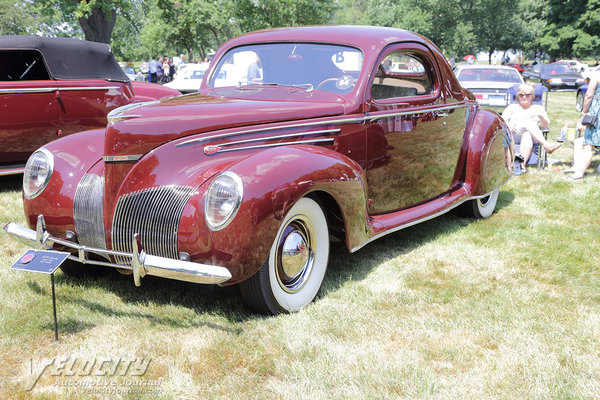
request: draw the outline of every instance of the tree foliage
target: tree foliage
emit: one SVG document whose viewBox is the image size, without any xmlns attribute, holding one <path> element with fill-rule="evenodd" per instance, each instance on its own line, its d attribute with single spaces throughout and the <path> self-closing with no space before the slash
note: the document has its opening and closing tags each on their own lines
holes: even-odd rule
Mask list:
<svg viewBox="0 0 600 400">
<path fill-rule="evenodd" d="M 110 43 L 119 58 L 147 59 L 153 55 L 186 53 L 190 58 L 203 57 L 228 39 L 241 33 L 264 28 L 335 23 L 388 26 L 411 30 L 429 38 L 449 56 L 458 56 L 484 51 L 490 55 L 495 51 L 519 50 L 526 52 L 533 58 L 546 55 L 552 58 L 600 57 L 600 0 L 11 0 L 0 0 L 0 34 L 40 34 L 52 36 L 73 36 Z"/>
</svg>

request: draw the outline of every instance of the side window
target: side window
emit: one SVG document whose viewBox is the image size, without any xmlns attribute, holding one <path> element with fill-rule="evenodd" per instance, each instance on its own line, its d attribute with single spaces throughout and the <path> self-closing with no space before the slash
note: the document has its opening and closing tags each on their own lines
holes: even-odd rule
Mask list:
<svg viewBox="0 0 600 400">
<path fill-rule="evenodd" d="M 41 80 L 49 80 L 50 78 L 42 57 L 40 53 L 34 50 L 5 50 L 0 52 L 0 81 L 18 81 Z"/>
<path fill-rule="evenodd" d="M 403 52 L 394 52 L 385 57 L 379 66 L 371 89 L 371 94 L 374 100 L 379 100 L 406 97 L 421 96 L 430 94 L 433 90 L 432 80 L 425 65 L 417 56 Z"/>
</svg>

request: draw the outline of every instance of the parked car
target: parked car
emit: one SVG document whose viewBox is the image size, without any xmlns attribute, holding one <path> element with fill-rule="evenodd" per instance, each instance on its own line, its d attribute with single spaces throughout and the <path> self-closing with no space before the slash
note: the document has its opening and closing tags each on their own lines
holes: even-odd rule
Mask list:
<svg viewBox="0 0 600 400">
<path fill-rule="evenodd" d="M 582 71 L 582 76 L 586 81 L 590 79 L 594 74 L 596 74 L 600 73 L 600 65 L 598 65 L 596 66 L 590 67 L 583 72 Z"/>
<path fill-rule="evenodd" d="M 137 73 L 134 66 L 126 66 L 122 68 L 124 69 L 123 70 L 127 76 L 131 81 L 135 81 L 136 79 Z"/>
<path fill-rule="evenodd" d="M 187 93 L 196 92 L 199 90 L 201 82 L 208 68 L 208 63 L 204 64 L 186 64 L 184 68 L 177 72 L 174 79 L 170 82 L 166 83 L 164 86 L 180 91 L 182 93 Z"/>
<path fill-rule="evenodd" d="M 588 65 L 580 62 L 576 60 L 560 60 L 553 63 L 554 64 L 565 64 L 569 66 L 572 70 L 581 74 L 588 69 Z"/>
<path fill-rule="evenodd" d="M 460 84 L 474 94 L 479 104 L 484 106 L 505 107 L 512 101 L 508 96 L 508 89 L 514 85 L 519 84 L 524 82 L 522 77 L 516 69 L 508 66 L 488 65 L 468 65 L 460 64 L 453 70 Z"/>
<path fill-rule="evenodd" d="M 526 65 L 521 63 L 505 63 L 502 65 L 513 67 L 520 73 L 523 73 L 525 69 Z"/>
<path fill-rule="evenodd" d="M 579 73 L 574 71 L 569 65 L 560 63 L 550 64 L 539 64 L 539 63 L 523 71 L 523 77 L 536 82 L 540 82 L 550 90 L 576 90 L 585 83 L 584 79 Z"/>
<path fill-rule="evenodd" d="M 108 45 L 67 38 L 47 38 L 28 36 L 2 36 L 0 40 L 0 95 L 3 119 L 0 128 L 0 175 L 22 173 L 25 162 L 34 150 L 52 140 L 78 131 L 106 126 L 106 115 L 113 109 L 129 103 L 152 100 L 179 95 L 177 91 L 156 85 L 132 83 L 114 58 Z"/>
<path fill-rule="evenodd" d="M 198 93 L 142 104 L 127 105 L 110 112 L 108 127 L 72 135 L 45 145 L 30 157 L 24 177 L 24 206 L 29 228 L 10 223 L 3 228 L 10 234 L 40 245 L 71 251 L 71 264 L 60 265 L 64 272 L 76 275 L 96 266 L 114 267 L 132 274 L 137 286 L 146 274 L 206 284 L 239 285 L 245 302 L 254 310 L 265 313 L 293 312 L 312 302 L 323 282 L 328 264 L 330 240 L 342 241 L 352 253 L 378 238 L 461 207 L 463 211 L 477 218 L 490 217 L 496 206 L 500 187 L 511 177 L 514 152 L 511 134 L 499 114 L 479 108 L 473 95 L 461 87 L 438 47 L 420 35 L 392 28 L 319 26 L 264 30 L 230 40 L 217 51 Z M 219 78 L 226 69 L 236 80 Z"/>
</svg>

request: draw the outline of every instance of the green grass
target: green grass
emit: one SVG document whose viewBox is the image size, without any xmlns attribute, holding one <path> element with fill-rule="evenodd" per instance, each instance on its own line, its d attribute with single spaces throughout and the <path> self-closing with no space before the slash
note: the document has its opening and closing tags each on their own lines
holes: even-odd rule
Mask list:
<svg viewBox="0 0 600 400">
<path fill-rule="evenodd" d="M 566 145 L 551 156 L 558 162 L 541 171 L 530 168 L 528 174 L 513 178 L 500 192 L 498 209 L 491 218 L 480 221 L 462 219 L 453 213 L 382 238 L 351 255 L 340 245 L 333 246 L 328 274 L 318 300 L 298 313 L 269 318 L 248 314 L 236 289 L 222 289 L 146 277 L 141 288 L 134 287 L 132 279 L 115 273 L 96 279 L 75 280 L 56 273 L 60 342 L 53 342 L 50 285 L 49 277 L 8 270 L 11 264 L 27 247 L 0 235 L 0 398 L 105 398 L 96 386 L 92 394 L 79 386 L 58 386 L 60 382 L 83 383 L 87 377 L 62 378 L 46 370 L 32 392 L 27 392 L 30 359 L 35 363 L 45 358 L 73 356 L 86 360 L 142 357 L 151 358 L 151 365 L 139 381 L 158 384 L 159 393 L 119 393 L 109 398 L 296 399 L 387 399 L 394 398 L 549 399 L 600 398 L 600 221 L 597 210 L 600 198 L 600 176 L 591 170 L 582 182 L 568 182 L 558 169 L 571 163 L 571 149 Z M 19 178 L 2 178 L 0 190 L 0 224 L 9 221 L 24 223 Z M 574 93 L 550 93 L 551 138 L 556 137 L 563 123 L 575 122 Z M 128 389 L 127 379 L 119 378 L 115 389 Z M 595 170 L 600 160 L 597 156 L 591 165 Z"/>
</svg>

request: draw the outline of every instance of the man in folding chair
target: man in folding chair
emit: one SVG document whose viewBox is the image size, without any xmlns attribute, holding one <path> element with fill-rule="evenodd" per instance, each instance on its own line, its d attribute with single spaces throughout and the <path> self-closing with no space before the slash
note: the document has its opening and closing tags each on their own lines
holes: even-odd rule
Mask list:
<svg viewBox="0 0 600 400">
<path fill-rule="evenodd" d="M 520 143 L 520 153 L 523 159 L 522 173 L 526 172 L 525 166 L 532 153 L 534 143 L 539 143 L 545 150 L 547 154 L 550 154 L 560 147 L 561 143 L 552 143 L 548 142 L 542 130 L 549 128 L 549 118 L 543 106 L 536 104 L 532 104 L 534 97 L 534 87 L 529 84 L 522 84 L 518 86 L 517 95 L 518 103 L 510 104 L 504 111 L 502 116 L 513 133 L 516 143 Z"/>
</svg>

